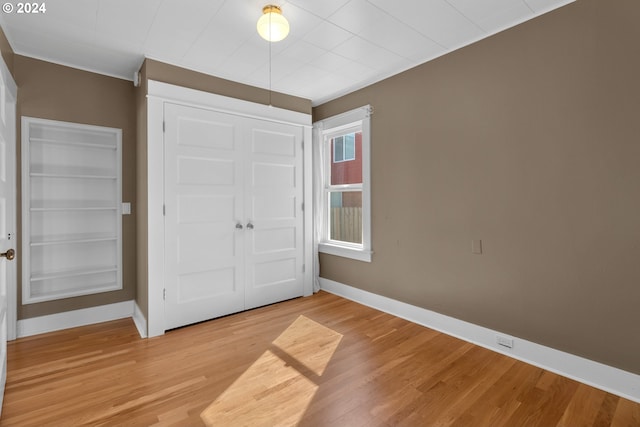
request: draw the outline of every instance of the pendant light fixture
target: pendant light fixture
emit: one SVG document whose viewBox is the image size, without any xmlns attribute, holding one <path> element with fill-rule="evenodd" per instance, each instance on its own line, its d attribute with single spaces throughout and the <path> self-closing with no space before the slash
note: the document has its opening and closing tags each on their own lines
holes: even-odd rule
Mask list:
<svg viewBox="0 0 640 427">
<path fill-rule="evenodd" d="M 283 40 L 289 34 L 289 24 L 286 18 L 282 14 L 281 8 L 278 6 L 269 4 L 263 7 L 263 14 L 259 19 L 257 23 L 257 30 L 261 37 L 270 42 L 275 42 Z"/>
<path fill-rule="evenodd" d="M 283 40 L 288 34 L 290 29 L 288 21 L 282 14 L 281 8 L 278 6 L 269 4 L 269 5 L 264 6 L 262 10 L 263 14 L 259 19 L 257 23 L 257 30 L 260 36 L 269 42 L 269 82 L 268 95 L 269 93 L 268 105 L 272 107 L 272 43 Z"/>
</svg>

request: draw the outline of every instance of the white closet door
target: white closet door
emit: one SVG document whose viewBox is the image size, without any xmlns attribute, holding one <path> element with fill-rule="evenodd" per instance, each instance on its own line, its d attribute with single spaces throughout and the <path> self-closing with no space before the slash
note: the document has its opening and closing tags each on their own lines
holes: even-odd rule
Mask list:
<svg viewBox="0 0 640 427">
<path fill-rule="evenodd" d="M 302 209 L 303 195 L 302 144 L 303 132 L 302 127 L 259 120 L 246 120 L 245 127 L 247 142 L 247 150 L 245 192 L 245 211 L 249 227 L 246 231 L 246 289 L 245 293 L 246 309 L 252 308 L 296 297 L 303 295 L 303 213 Z"/>
<path fill-rule="evenodd" d="M 206 110 L 170 104 L 165 105 L 165 330 L 244 310 L 244 230 L 235 227 L 245 225 L 243 207 L 244 202 L 243 179 L 244 145 L 239 117 Z"/>
</svg>

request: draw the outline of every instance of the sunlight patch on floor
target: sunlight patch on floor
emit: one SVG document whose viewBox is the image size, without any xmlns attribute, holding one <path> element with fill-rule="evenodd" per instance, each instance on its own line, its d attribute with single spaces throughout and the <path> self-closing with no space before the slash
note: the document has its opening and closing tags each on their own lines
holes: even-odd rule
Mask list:
<svg viewBox="0 0 640 427">
<path fill-rule="evenodd" d="M 319 378 L 323 373 L 342 339 L 342 335 L 304 316 L 299 316 L 280 336 L 273 341 L 272 347 L 264 352 L 259 359 L 240 376 L 232 385 L 201 413 L 201 418 L 207 426 L 295 426 L 302 418 L 318 387 L 317 383 Z"/>
</svg>

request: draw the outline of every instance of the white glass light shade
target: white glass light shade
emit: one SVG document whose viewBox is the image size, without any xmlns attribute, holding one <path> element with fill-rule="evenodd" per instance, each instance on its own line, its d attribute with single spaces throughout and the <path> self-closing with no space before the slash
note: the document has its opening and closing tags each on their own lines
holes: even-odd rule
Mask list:
<svg viewBox="0 0 640 427">
<path fill-rule="evenodd" d="M 281 10 L 278 6 L 268 5 L 263 8 L 263 14 L 259 19 L 257 23 L 257 30 L 261 37 L 270 42 L 275 42 L 283 40 L 289 34 L 289 24 L 285 17 L 282 15 Z"/>
</svg>

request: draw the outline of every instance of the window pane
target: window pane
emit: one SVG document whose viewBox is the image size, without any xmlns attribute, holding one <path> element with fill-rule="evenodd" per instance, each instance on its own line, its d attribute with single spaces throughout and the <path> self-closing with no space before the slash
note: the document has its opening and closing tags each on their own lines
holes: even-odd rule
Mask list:
<svg viewBox="0 0 640 427">
<path fill-rule="evenodd" d="M 362 244 L 362 192 L 330 192 L 330 198 L 329 217 L 330 233 L 329 238 L 333 240 L 353 243 Z"/>
<path fill-rule="evenodd" d="M 338 161 L 334 153 L 334 160 L 331 164 L 331 185 L 358 184 L 362 183 L 362 132 L 356 132 L 332 139 L 332 152 L 336 153 L 338 146 L 338 139 L 340 148 L 342 151 L 341 157 L 342 161 Z"/>
<path fill-rule="evenodd" d="M 333 150 L 334 162 L 340 162 L 344 160 L 344 148 L 343 137 L 341 136 L 333 139 Z"/>
<path fill-rule="evenodd" d="M 355 158 L 355 133 L 353 133 L 344 136 L 344 160 L 354 160 Z"/>
<path fill-rule="evenodd" d="M 342 199 L 342 192 L 331 192 L 330 195 L 330 204 L 331 208 L 338 207 L 342 207 L 343 202 Z"/>
</svg>

